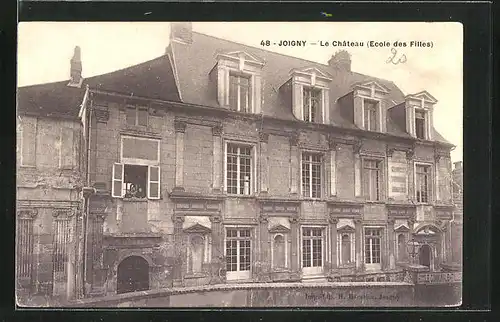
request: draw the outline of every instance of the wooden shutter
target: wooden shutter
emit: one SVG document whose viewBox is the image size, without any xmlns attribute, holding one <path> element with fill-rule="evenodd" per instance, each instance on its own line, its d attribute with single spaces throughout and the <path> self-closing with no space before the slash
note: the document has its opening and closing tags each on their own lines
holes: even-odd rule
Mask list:
<svg viewBox="0 0 500 322">
<path fill-rule="evenodd" d="M 116 163 L 113 165 L 112 184 L 112 197 L 122 197 L 123 195 L 123 187 L 124 169 L 124 165 L 120 163 Z"/>
<path fill-rule="evenodd" d="M 151 199 L 159 199 L 160 197 L 160 167 L 156 166 L 149 166 L 148 169 L 148 198 Z"/>
</svg>

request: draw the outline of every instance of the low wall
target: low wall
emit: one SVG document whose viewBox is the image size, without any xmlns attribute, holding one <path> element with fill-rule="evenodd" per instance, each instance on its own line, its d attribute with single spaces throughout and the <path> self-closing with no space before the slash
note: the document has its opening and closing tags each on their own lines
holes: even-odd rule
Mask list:
<svg viewBox="0 0 500 322">
<path fill-rule="evenodd" d="M 72 307 L 99 307 L 103 308 L 112 307 L 250 307 L 403 307 L 415 305 L 413 285 L 409 283 L 389 282 L 338 282 L 317 284 L 309 283 L 262 283 L 223 285 L 143 291 L 107 297 L 82 300 L 66 305 Z"/>
</svg>

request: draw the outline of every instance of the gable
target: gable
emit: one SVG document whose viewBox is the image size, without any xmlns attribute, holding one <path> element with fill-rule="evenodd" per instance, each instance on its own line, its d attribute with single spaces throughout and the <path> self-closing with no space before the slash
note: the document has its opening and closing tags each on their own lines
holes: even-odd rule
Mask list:
<svg viewBox="0 0 500 322">
<path fill-rule="evenodd" d="M 348 225 L 343 225 L 343 226 L 337 229 L 337 233 L 351 233 L 355 232 L 355 229 L 352 227 Z"/>
<path fill-rule="evenodd" d="M 330 74 L 314 66 L 309 66 L 311 67 L 299 68 L 301 69 L 295 68 L 290 71 L 290 75 L 297 74 L 317 75 L 316 76 L 316 77 L 321 78 L 327 81 L 331 81 L 333 76 Z"/>
<path fill-rule="evenodd" d="M 362 88 L 368 90 L 372 91 L 370 92 L 375 92 L 387 94 L 389 93 L 389 89 L 385 86 L 376 81 L 371 81 L 367 82 L 363 82 L 354 84 L 354 88 Z"/>
<path fill-rule="evenodd" d="M 422 100 L 425 102 L 427 102 L 433 104 L 437 103 L 437 99 L 434 97 L 428 92 L 424 90 L 424 91 L 419 92 L 419 93 L 407 95 L 407 98 L 409 98 L 417 100 Z"/>
<path fill-rule="evenodd" d="M 272 233 L 287 233 L 291 230 L 289 228 L 284 226 L 280 224 L 277 224 L 269 229 L 269 232 Z"/>
<path fill-rule="evenodd" d="M 216 59 L 218 60 L 225 59 L 239 62 L 243 62 L 243 64 L 248 63 L 246 64 L 256 65 L 262 67 L 264 66 L 265 62 L 262 58 L 256 56 L 244 51 L 232 51 L 227 53 L 221 52 L 216 54 Z"/>
<path fill-rule="evenodd" d="M 184 232 L 187 233 L 192 233 L 207 234 L 211 232 L 211 229 L 202 225 L 198 223 L 194 224 L 194 225 L 184 229 Z"/>
</svg>

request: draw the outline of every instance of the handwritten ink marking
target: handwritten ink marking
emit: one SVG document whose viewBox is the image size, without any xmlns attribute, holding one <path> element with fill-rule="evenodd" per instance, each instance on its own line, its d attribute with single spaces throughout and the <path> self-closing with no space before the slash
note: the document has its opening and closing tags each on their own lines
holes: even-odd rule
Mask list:
<svg viewBox="0 0 500 322">
<path fill-rule="evenodd" d="M 395 65 L 399 64 L 400 63 L 406 63 L 407 59 L 405 54 L 403 54 L 396 59 L 396 55 L 398 54 L 397 50 L 394 48 L 391 49 L 392 56 L 389 57 L 386 61 L 386 63 L 391 63 Z"/>
<path fill-rule="evenodd" d="M 328 17 L 332 17 L 332 14 L 325 12 L 320 12 L 323 16 Z"/>
</svg>

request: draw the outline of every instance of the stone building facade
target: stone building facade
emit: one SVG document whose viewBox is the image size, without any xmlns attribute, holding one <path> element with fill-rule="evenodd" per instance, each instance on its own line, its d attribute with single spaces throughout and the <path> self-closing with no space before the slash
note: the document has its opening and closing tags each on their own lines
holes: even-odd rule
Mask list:
<svg viewBox="0 0 500 322">
<path fill-rule="evenodd" d="M 451 259 L 450 221 L 453 213 L 450 151 L 453 147 L 432 126 L 432 113 L 437 100 L 426 91 L 405 96 L 393 82 L 352 72 L 349 53 L 339 51 L 325 64 L 295 58 L 193 32 L 189 23 L 172 23 L 170 43 L 164 55 L 153 60 L 115 72 L 82 80 L 79 110 L 84 155 L 82 159 L 84 184 L 92 193 L 85 196 L 84 211 L 88 219 L 88 232 L 85 282 L 90 295 L 101 295 L 164 287 L 261 281 L 291 281 L 396 280 L 404 265 L 417 262 L 435 271 Z M 408 256 L 406 245 L 409 240 L 419 241 L 419 254 L 414 259 Z"/>
</svg>

